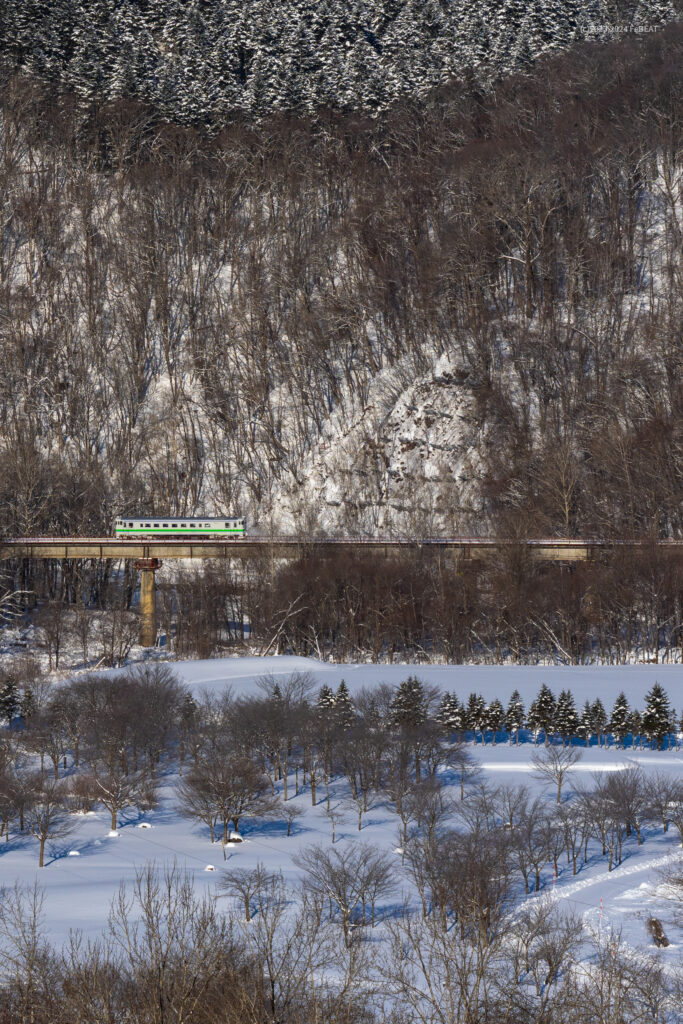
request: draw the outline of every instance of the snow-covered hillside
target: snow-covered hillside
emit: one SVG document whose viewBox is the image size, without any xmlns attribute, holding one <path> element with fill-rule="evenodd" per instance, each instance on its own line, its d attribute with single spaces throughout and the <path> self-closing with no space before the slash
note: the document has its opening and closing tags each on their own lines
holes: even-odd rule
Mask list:
<svg viewBox="0 0 683 1024">
<path fill-rule="evenodd" d="M 635 35 L 546 60 L 524 79 L 506 79 L 487 95 L 470 90 L 404 116 L 394 130 L 342 120 L 322 133 L 303 120 L 245 136 L 238 126 L 202 143 L 190 130 L 152 131 L 149 151 L 132 106 L 107 112 L 104 150 L 82 127 L 87 108 L 58 103 L 46 92 L 31 115 L 15 100 L 28 86 L 20 76 L 6 91 L 0 134 L 4 149 L 2 282 L 8 312 L 0 337 L 0 528 L 11 534 L 106 533 L 120 512 L 242 512 L 254 529 L 409 533 L 523 529 L 560 534 L 675 534 L 680 528 L 676 336 L 679 319 L 681 166 L 664 127 L 677 114 L 678 27 Z M 48 111 L 56 126 L 50 139 L 38 129 Z M 671 76 L 670 90 L 656 86 L 655 68 Z"/>
</svg>

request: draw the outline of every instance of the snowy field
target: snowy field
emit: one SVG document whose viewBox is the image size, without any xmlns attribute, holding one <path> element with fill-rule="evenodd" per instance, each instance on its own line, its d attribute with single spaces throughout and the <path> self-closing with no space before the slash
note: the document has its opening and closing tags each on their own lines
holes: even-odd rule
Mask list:
<svg viewBox="0 0 683 1024">
<path fill-rule="evenodd" d="M 418 676 L 425 684 L 435 686 L 444 691 L 455 691 L 461 700 L 474 690 L 488 700 L 498 697 L 505 705 L 514 689 L 518 689 L 527 707 L 544 682 L 557 694 L 564 688 L 572 689 L 578 708 L 586 701 L 600 697 L 608 711 L 622 689 L 631 705 L 642 702 L 647 690 L 658 681 L 668 693 L 674 707 L 680 710 L 683 699 L 683 665 L 572 666 L 466 665 L 412 665 L 328 664 L 305 658 L 272 656 L 183 662 L 173 663 L 174 671 L 196 692 L 220 692 L 230 685 L 236 696 L 256 693 L 255 680 L 263 674 L 286 677 L 294 671 L 312 673 L 318 685 L 326 684 L 335 689 L 344 678 L 352 695 L 365 686 L 375 686 L 385 682 L 395 687 L 410 674 Z"/>
<path fill-rule="evenodd" d="M 45 868 L 38 870 L 36 841 L 13 837 L 0 850 L 0 876 L 3 885 L 39 883 L 44 888 L 46 933 L 52 943 L 60 944 L 72 929 L 81 929 L 89 938 L 98 935 L 105 924 L 111 899 L 122 881 L 132 882 L 137 868 L 152 860 L 161 865 L 175 861 L 192 873 L 197 891 L 213 886 L 223 868 L 249 867 L 261 862 L 269 869 L 282 871 L 286 879 L 294 882 L 299 874 L 292 857 L 305 845 L 330 842 L 330 822 L 325 812 L 324 789 L 318 791 L 318 806 L 312 808 L 309 790 L 291 798 L 303 811 L 287 838 L 285 822 L 244 820 L 242 845 L 210 845 L 207 829 L 178 815 L 175 797 L 176 775 L 165 776 L 159 807 L 143 816 L 123 811 L 117 835 L 110 835 L 109 814 L 104 809 L 84 815 L 78 829 L 58 847 L 50 848 Z M 681 708 L 683 669 L 673 666 L 596 667 L 580 668 L 481 667 L 332 666 L 297 658 L 274 657 L 179 663 L 172 667 L 197 695 L 207 691 L 218 694 L 230 686 L 235 695 L 257 693 L 256 678 L 266 672 L 286 676 L 295 671 L 312 671 L 318 686 L 325 683 L 334 688 L 345 678 L 352 696 L 362 687 L 386 682 L 395 686 L 413 672 L 425 682 L 456 693 L 462 701 L 474 689 L 489 700 L 496 696 L 505 704 L 515 688 L 519 689 L 527 707 L 544 682 L 556 693 L 569 686 L 578 705 L 599 695 L 608 711 L 620 690 L 624 690 L 630 702 L 642 705 L 645 694 L 656 680 L 664 686 L 674 706 Z M 557 880 L 544 868 L 542 893 L 577 913 L 589 928 L 621 929 L 626 940 L 636 947 L 654 949 L 644 923 L 651 913 L 663 920 L 672 945 L 656 955 L 673 964 L 681 959 L 683 932 L 671 923 L 671 903 L 663 899 L 657 868 L 676 861 L 681 850 L 678 832 L 672 826 L 666 835 L 653 822 L 646 827 L 641 848 L 633 837 L 625 842 L 623 863 L 608 874 L 606 861 L 593 842 L 590 860 L 575 877 L 563 857 Z M 332 783 L 332 804 L 338 808 L 337 844 L 360 839 L 396 856 L 396 871 L 406 896 L 411 897 L 411 884 L 397 853 L 398 818 L 388 802 L 379 801 L 367 814 L 360 834 L 354 810 L 348 803 L 348 782 L 340 777 Z M 480 762 L 483 775 L 492 785 L 524 783 L 547 798 L 549 814 L 554 809 L 554 789 L 535 778 L 529 760 L 535 749 L 531 743 L 514 746 L 500 744 L 468 747 Z M 681 776 L 683 768 L 683 751 L 592 749 L 586 750 L 566 786 L 568 795 L 576 783 L 590 784 L 592 770 L 618 770 L 628 764 L 639 764 L 646 773 L 656 770 Z M 538 899 L 526 896 L 520 883 L 520 899 Z M 290 776 L 290 795 L 294 792 L 294 775 Z"/>
</svg>

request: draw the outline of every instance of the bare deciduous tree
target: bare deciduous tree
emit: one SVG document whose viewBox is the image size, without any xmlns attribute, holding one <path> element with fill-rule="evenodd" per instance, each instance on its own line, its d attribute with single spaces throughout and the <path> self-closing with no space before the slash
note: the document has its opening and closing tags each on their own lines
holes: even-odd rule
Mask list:
<svg viewBox="0 0 683 1024">
<path fill-rule="evenodd" d="M 71 834 L 77 826 L 77 822 L 70 816 L 68 808 L 68 787 L 61 781 L 48 780 L 42 777 L 36 778 L 33 790 L 33 798 L 25 812 L 26 830 L 39 842 L 39 868 L 44 867 L 44 850 L 47 842 L 64 838 Z"/>
<path fill-rule="evenodd" d="M 550 745 L 540 753 L 534 753 L 531 758 L 531 762 L 534 767 L 537 776 L 544 780 L 552 781 L 557 786 L 557 804 L 561 803 L 563 784 L 568 774 L 582 758 L 582 752 L 580 748 Z"/>
<path fill-rule="evenodd" d="M 364 922 L 364 912 L 358 922 L 357 912 L 368 898 L 369 891 L 373 894 L 373 904 L 384 893 L 389 891 L 392 884 L 390 864 L 386 855 L 359 844 L 350 844 L 341 849 L 328 850 L 315 846 L 304 848 L 294 860 L 305 872 L 303 883 L 307 889 L 329 899 L 336 908 L 340 917 L 346 944 L 350 944 L 355 926 Z"/>
</svg>

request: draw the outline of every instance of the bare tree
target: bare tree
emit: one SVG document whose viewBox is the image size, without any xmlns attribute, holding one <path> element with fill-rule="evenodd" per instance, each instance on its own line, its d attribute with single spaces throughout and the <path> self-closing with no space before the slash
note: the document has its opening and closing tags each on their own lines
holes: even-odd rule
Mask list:
<svg viewBox="0 0 683 1024">
<path fill-rule="evenodd" d="M 42 933 L 44 894 L 35 882 L 31 888 L 24 888 L 15 883 L 13 888 L 0 890 L 0 969 L 5 985 L 13 980 L 17 986 L 19 996 L 16 1008 L 24 1020 L 31 1020 L 38 1005 L 42 1003 L 44 1008 L 51 981 L 51 965 L 46 954 L 45 941 Z"/>
<path fill-rule="evenodd" d="M 292 828 L 298 818 L 302 816 L 303 812 L 302 808 L 290 802 L 280 807 L 277 808 L 277 812 L 282 814 L 287 824 L 287 836 L 291 837 Z"/>
<path fill-rule="evenodd" d="M 123 809 L 130 806 L 136 806 L 141 810 L 148 810 L 156 806 L 157 798 L 156 794 L 157 782 L 149 771 L 128 772 L 116 766 L 112 768 L 94 766 L 91 774 L 86 783 L 93 798 L 104 806 L 111 814 L 111 830 L 116 832 L 118 825 L 118 817 Z"/>
<path fill-rule="evenodd" d="M 61 781 L 49 781 L 41 777 L 35 779 L 34 795 L 32 801 L 25 811 L 26 829 L 39 843 L 39 868 L 44 867 L 44 850 L 47 842 L 68 837 L 78 825 L 70 815 L 68 809 L 68 787 Z"/>
<path fill-rule="evenodd" d="M 642 829 L 643 819 L 648 807 L 648 796 L 642 769 L 636 765 L 630 765 L 622 770 L 608 773 L 604 780 L 602 788 L 605 799 L 610 802 L 615 817 L 624 827 L 626 836 L 630 836 L 634 830 L 637 837 L 638 845 L 642 844 Z"/>
<path fill-rule="evenodd" d="M 579 858 L 582 851 L 586 848 L 588 839 L 591 834 L 591 825 L 588 813 L 588 809 L 584 801 L 579 801 L 575 803 L 566 803 L 560 806 L 557 812 L 558 816 L 557 821 L 562 830 L 566 853 L 568 862 L 571 862 L 573 874 L 577 875 Z"/>
<path fill-rule="evenodd" d="M 303 883 L 306 889 L 328 898 L 336 908 L 340 916 L 346 945 L 351 943 L 354 928 L 364 921 L 364 913 L 358 922 L 357 913 L 372 892 L 374 901 L 388 891 L 392 881 L 389 860 L 385 855 L 359 844 L 349 844 L 340 851 L 313 846 L 304 849 L 295 857 L 295 863 L 305 871 Z"/>
<path fill-rule="evenodd" d="M 184 813 L 207 822 L 213 835 L 214 822 L 221 821 L 224 844 L 228 842 L 229 826 L 231 822 L 235 831 L 239 831 L 239 821 L 247 814 L 268 814 L 274 805 L 269 795 L 267 779 L 250 759 L 226 753 L 221 757 L 211 755 L 202 757 L 183 778 L 179 788 L 181 803 Z"/>
<path fill-rule="evenodd" d="M 108 942 L 136 994 L 137 1013 L 150 1021 L 164 1021 L 170 1013 L 176 1020 L 191 1019 L 199 1005 L 210 1005 L 215 998 L 216 1011 L 221 998 L 220 994 L 225 984 L 240 998 L 238 980 L 241 957 L 230 935 L 228 923 L 216 910 L 215 897 L 207 893 L 198 898 L 191 878 L 175 864 L 161 873 L 153 866 L 148 866 L 137 873 L 132 892 L 123 884 L 113 903 L 109 919 Z"/>
<path fill-rule="evenodd" d="M 661 822 L 663 831 L 667 832 L 672 817 L 683 802 L 683 784 L 680 779 L 673 775 L 659 771 L 648 773 L 645 783 L 646 797 L 649 814 L 657 816 Z"/>
<path fill-rule="evenodd" d="M 138 617 L 136 613 L 126 608 L 117 608 L 109 609 L 98 617 L 94 632 L 100 647 L 101 657 L 105 665 L 118 667 L 124 664 L 126 658 L 137 641 L 139 629 Z"/>
<path fill-rule="evenodd" d="M 58 669 L 67 622 L 67 606 L 63 600 L 52 600 L 43 605 L 37 617 L 37 621 L 48 653 L 49 669 Z"/>
<path fill-rule="evenodd" d="M 549 859 L 549 852 L 547 844 L 547 835 L 545 830 L 546 810 L 541 800 L 537 799 L 526 806 L 525 812 L 518 824 L 511 832 L 511 840 L 514 859 L 524 878 L 526 893 L 530 891 L 529 882 L 533 871 L 536 892 L 540 890 L 542 869 Z"/>
<path fill-rule="evenodd" d="M 544 1001 L 543 997 L 552 991 L 551 986 L 557 983 L 562 972 L 569 978 L 576 961 L 576 954 L 583 930 L 581 921 L 570 914 L 560 915 L 552 902 L 541 898 L 535 901 L 516 915 L 512 938 L 515 949 L 516 974 L 520 984 L 528 984 L 531 980 L 537 998 Z"/>
<path fill-rule="evenodd" d="M 331 827 L 331 841 L 334 846 L 336 839 L 336 833 L 337 825 L 345 820 L 344 808 L 340 803 L 334 804 L 329 803 L 325 809 L 325 814 L 329 819 Z"/>
<path fill-rule="evenodd" d="M 465 784 L 469 781 L 474 781 L 481 770 L 478 760 L 468 749 L 464 744 L 458 743 L 449 748 L 449 755 L 447 763 L 457 776 L 460 786 L 460 799 L 464 799 Z"/>
<path fill-rule="evenodd" d="M 580 749 L 575 747 L 556 746 L 550 745 L 540 753 L 532 753 L 531 762 L 534 767 L 537 777 L 553 782 L 557 788 L 557 804 L 561 803 L 563 784 L 568 774 L 582 758 L 582 753 Z"/>
<path fill-rule="evenodd" d="M 413 785 L 406 793 L 402 802 L 402 819 L 404 827 L 404 846 L 407 841 L 407 824 L 410 820 L 414 820 L 418 827 L 422 829 L 428 842 L 432 842 L 436 837 L 437 828 L 452 815 L 454 808 L 453 803 L 438 778 L 430 775 Z"/>
<path fill-rule="evenodd" d="M 335 946 L 322 920 L 320 905 L 313 905 L 308 895 L 297 894 L 297 907 L 292 908 L 294 893 L 288 890 L 281 875 L 270 875 L 255 897 L 257 912 L 250 922 L 236 921 L 248 957 L 257 967 L 265 1002 L 264 1018 L 271 1020 L 327 1019 L 327 1012 L 335 1009 L 325 1005 L 328 986 L 320 979 L 326 967 L 335 960 Z M 342 990 L 339 1001 L 344 1005 L 347 1001 Z"/>
<path fill-rule="evenodd" d="M 516 786 L 507 784 L 503 784 L 494 791 L 493 798 L 496 811 L 502 822 L 504 828 L 511 829 L 520 821 L 523 816 L 530 797 L 530 792 L 527 786 L 523 785 Z"/>
<path fill-rule="evenodd" d="M 267 871 L 262 863 L 258 863 L 254 869 L 236 869 L 225 873 L 219 880 L 217 888 L 219 893 L 228 895 L 241 900 L 244 908 L 245 921 L 250 923 L 252 916 L 252 900 L 262 895 L 267 899 L 268 895 L 277 879 L 273 873 Z"/>
</svg>

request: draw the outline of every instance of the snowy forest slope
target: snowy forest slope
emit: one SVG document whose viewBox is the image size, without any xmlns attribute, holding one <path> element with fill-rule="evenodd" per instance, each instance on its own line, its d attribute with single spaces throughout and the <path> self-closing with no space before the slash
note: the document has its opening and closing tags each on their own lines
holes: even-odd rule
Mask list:
<svg viewBox="0 0 683 1024">
<path fill-rule="evenodd" d="M 120 101 L 97 106 L 7 70 L 2 88 L 0 282 L 0 526 L 6 534 L 107 533 L 117 512 L 241 510 L 255 529 L 428 532 L 496 530 L 559 535 L 680 535 L 683 468 L 681 369 L 683 174 L 680 151 L 683 50 L 681 28 L 674 24 L 663 31 L 583 46 L 539 62 L 531 75 L 507 79 L 488 93 L 454 84 L 418 111 L 403 108 L 380 123 L 346 115 L 320 123 L 280 116 L 252 128 L 234 125 L 212 140 L 186 128 L 161 125 L 151 107 Z"/>
<path fill-rule="evenodd" d="M 587 39 L 606 39 L 626 31 L 642 31 L 673 20 L 681 10 L 675 0 L 452 0 L 318 0 L 314 3 L 291 0 L 276 4 L 268 0 L 102 0 L 81 4 L 70 0 L 8 0 L 1 6 L 0 35 L 3 50 L 25 71 L 62 82 L 83 98 L 128 98 L 150 103 L 166 118 L 182 123 L 218 127 L 237 115 L 259 116 L 277 109 L 312 113 L 320 108 L 380 112 L 405 99 L 418 100 L 454 78 L 473 78 L 481 82 L 528 67 L 537 57 Z"/>
</svg>

